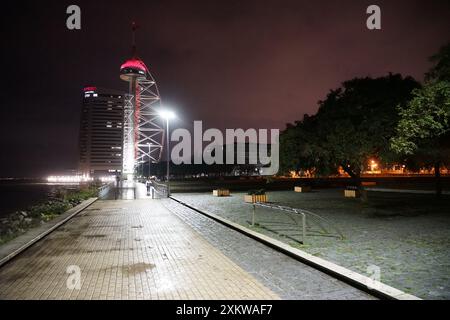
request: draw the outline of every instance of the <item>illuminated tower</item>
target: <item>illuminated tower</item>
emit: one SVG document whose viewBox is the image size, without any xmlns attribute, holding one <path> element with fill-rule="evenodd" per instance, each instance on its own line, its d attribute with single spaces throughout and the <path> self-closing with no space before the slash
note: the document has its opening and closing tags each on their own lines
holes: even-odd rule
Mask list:
<svg viewBox="0 0 450 320">
<path fill-rule="evenodd" d="M 126 61 L 120 68 L 120 78 L 129 83 L 129 93 L 125 96 L 124 115 L 123 173 L 125 177 L 131 178 L 139 164 L 149 161 L 151 163 L 160 161 L 163 146 L 164 136 L 164 124 L 157 111 L 160 109 L 161 101 L 157 85 L 144 62 L 136 55 L 135 33 L 137 26 L 133 22 L 132 27 L 133 40 L 132 41 L 132 58 Z"/>
</svg>

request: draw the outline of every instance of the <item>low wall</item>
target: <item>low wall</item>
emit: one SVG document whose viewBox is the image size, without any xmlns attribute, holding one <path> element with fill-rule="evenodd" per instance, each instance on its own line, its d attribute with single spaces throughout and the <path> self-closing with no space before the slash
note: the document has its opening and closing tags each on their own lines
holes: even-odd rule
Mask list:
<svg viewBox="0 0 450 320">
<path fill-rule="evenodd" d="M 294 190 L 294 186 L 305 185 L 309 185 L 316 189 L 325 188 L 344 188 L 353 183 L 351 178 L 305 178 L 297 179 L 279 178 L 271 179 L 267 182 L 266 178 L 256 177 L 244 178 L 228 177 L 223 178 L 208 178 L 177 180 L 171 180 L 170 184 L 171 188 L 171 192 L 177 193 L 178 192 L 211 192 L 215 189 L 225 188 L 234 191 L 247 191 L 253 189 L 263 189 L 275 191 L 278 190 Z M 361 181 L 376 182 L 376 187 L 396 189 L 435 190 L 435 179 L 432 177 L 364 177 Z M 450 177 L 442 177 L 442 185 L 444 190 L 450 190 Z"/>
</svg>

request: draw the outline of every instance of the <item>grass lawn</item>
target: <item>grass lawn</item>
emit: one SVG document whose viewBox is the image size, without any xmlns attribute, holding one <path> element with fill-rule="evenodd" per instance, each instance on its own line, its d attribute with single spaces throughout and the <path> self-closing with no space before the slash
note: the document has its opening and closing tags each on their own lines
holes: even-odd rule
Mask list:
<svg viewBox="0 0 450 320">
<path fill-rule="evenodd" d="M 256 212 L 257 230 L 317 256 L 321 257 L 360 273 L 370 275 L 367 271 L 369 266 L 375 265 L 381 269 L 381 281 L 392 286 L 425 299 L 450 299 L 450 196 L 445 196 L 439 200 L 432 195 L 369 192 L 369 199 L 366 204 L 357 199 L 347 199 L 343 197 L 343 191 L 335 189 L 324 189 L 308 193 L 296 193 L 292 191 L 278 191 L 268 192 L 270 202 L 308 210 L 326 219 L 322 224 L 329 233 L 322 234 L 312 218 L 306 218 L 309 222 L 307 240 L 305 245 L 300 244 L 300 226 L 296 224 L 295 216 L 288 216 L 280 211 L 258 208 Z M 217 198 L 208 193 L 182 194 L 176 193 L 174 196 L 203 210 L 217 214 L 248 227 L 251 220 L 252 206 L 243 202 L 244 193 L 232 193 L 231 197 Z M 336 227 L 346 236 L 343 240 L 333 236 Z"/>
</svg>

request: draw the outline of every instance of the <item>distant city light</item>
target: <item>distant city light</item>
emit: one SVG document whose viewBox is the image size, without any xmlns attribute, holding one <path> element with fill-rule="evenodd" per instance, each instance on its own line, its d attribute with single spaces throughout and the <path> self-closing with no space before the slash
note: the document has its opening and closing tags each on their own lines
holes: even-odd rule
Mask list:
<svg viewBox="0 0 450 320">
<path fill-rule="evenodd" d="M 370 165 L 371 172 L 372 171 L 376 171 L 377 167 L 378 169 L 378 164 L 375 160 L 371 160 Z"/>
<path fill-rule="evenodd" d="M 92 92 L 97 90 L 97 88 L 95 87 L 90 86 L 92 87 L 85 87 L 84 90 L 86 92 Z"/>
<path fill-rule="evenodd" d="M 90 177 L 86 175 L 76 175 L 74 176 L 49 176 L 47 179 L 48 182 L 53 183 L 73 183 L 86 182 L 93 181 L 93 178 Z"/>
<path fill-rule="evenodd" d="M 101 177 L 99 178 L 101 182 L 112 182 L 116 180 L 116 177 L 114 176 L 103 176 L 105 177 Z"/>
<path fill-rule="evenodd" d="M 91 182 L 95 180 L 99 180 L 102 182 L 111 182 L 116 180 L 115 176 L 104 176 L 97 178 L 90 177 L 89 175 L 75 175 L 73 176 L 51 176 L 47 177 L 47 182 L 52 183 L 74 183 Z"/>
</svg>

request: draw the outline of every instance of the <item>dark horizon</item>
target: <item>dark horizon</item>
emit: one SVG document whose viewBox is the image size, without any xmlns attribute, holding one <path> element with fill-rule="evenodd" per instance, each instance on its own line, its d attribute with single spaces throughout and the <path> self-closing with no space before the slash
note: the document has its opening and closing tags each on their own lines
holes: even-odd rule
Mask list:
<svg viewBox="0 0 450 320">
<path fill-rule="evenodd" d="M 158 83 L 163 102 L 172 107 L 180 116 L 174 127 L 190 127 L 193 120 L 203 120 L 204 127 L 231 128 L 284 128 L 286 123 L 301 119 L 305 113 L 314 114 L 317 110 L 317 101 L 324 98 L 329 90 L 354 77 L 381 76 L 391 72 L 413 77 L 420 82 L 430 65 L 428 58 L 450 39 L 450 3 L 446 1 L 377 1 L 382 10 L 382 31 L 369 31 L 366 27 L 366 9 L 373 1 L 325 1 L 319 4 L 306 1 L 268 1 L 261 5 L 261 1 L 164 1 L 138 1 L 116 2 L 60 1 L 9 3 L 3 10 L 9 13 L 2 21 L 2 37 L 5 44 L 3 65 L 1 146 L 0 177 L 39 177 L 77 167 L 78 136 L 83 86 L 89 85 L 127 91 L 127 84 L 119 79 L 119 67 L 131 54 L 130 45 L 131 41 L 130 22 L 137 21 L 141 26 L 137 35 L 138 54 L 147 65 Z M 66 7 L 71 4 L 80 5 L 82 13 L 82 30 L 72 32 L 66 28 Z"/>
</svg>

